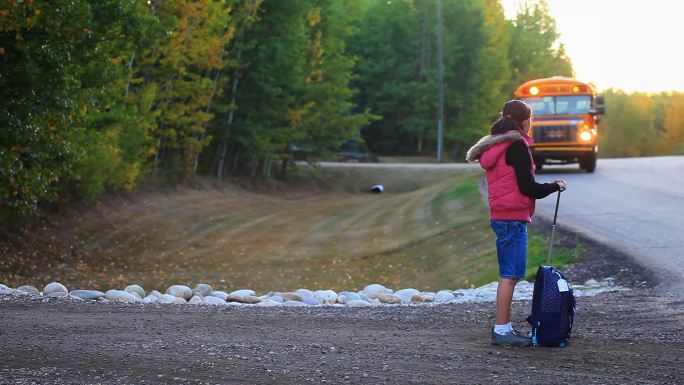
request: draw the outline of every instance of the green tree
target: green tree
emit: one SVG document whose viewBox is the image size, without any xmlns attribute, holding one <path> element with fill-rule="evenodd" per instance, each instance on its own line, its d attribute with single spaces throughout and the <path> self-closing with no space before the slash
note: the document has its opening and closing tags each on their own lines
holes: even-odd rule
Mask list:
<svg viewBox="0 0 684 385">
<path fill-rule="evenodd" d="M 574 73 L 570 59 L 567 57 L 564 46 L 559 40 L 560 36 L 556 28 L 555 19 L 550 15 L 548 5 L 545 0 L 521 2 L 515 19 L 510 22 L 509 27 L 510 43 L 509 56 L 511 71 L 511 82 L 509 88 L 511 92 L 521 84 L 526 81 L 534 79 L 555 76 L 573 77 Z"/>
<path fill-rule="evenodd" d="M 437 93 L 436 32 L 435 27 L 437 2 L 433 0 L 419 1 L 373 1 L 357 25 L 361 32 L 350 40 L 353 51 L 359 58 L 357 86 L 361 91 L 358 97 L 359 104 L 382 116 L 382 120 L 372 123 L 363 134 L 374 150 L 384 153 L 414 153 L 423 151 L 429 141 L 434 149 L 438 106 Z M 500 3 L 492 0 L 466 0 L 444 3 L 445 125 L 446 146 L 457 159 L 464 148 L 484 131 L 496 113 L 507 92 L 506 86 L 509 82 L 508 41 L 506 23 Z"/>
<path fill-rule="evenodd" d="M 666 154 L 673 154 L 684 155 L 684 94 L 676 93 L 671 96 L 669 105 L 664 114 L 664 131 L 661 139 L 663 151 Z"/>
<path fill-rule="evenodd" d="M 120 151 L 118 144 L 120 129 L 115 133 L 95 124 L 92 114 L 99 114 L 111 104 L 111 96 L 124 93 L 119 80 L 128 77 L 129 66 L 119 59 L 128 52 L 133 52 L 147 43 L 154 24 L 145 5 L 137 1 L 57 1 L 7 1 L 0 5 L 0 93 L 0 181 L 0 205 L 5 212 L 26 214 L 32 212 L 40 202 L 58 199 L 60 193 L 74 192 L 78 195 L 90 196 L 101 189 L 105 182 L 100 176 L 94 177 L 90 170 L 95 158 L 112 159 Z M 113 169 L 108 159 L 100 169 L 105 173 Z M 98 149 L 97 154 L 88 149 Z"/>
<path fill-rule="evenodd" d="M 506 86 L 510 79 L 508 56 L 508 38 L 503 11 L 498 1 L 492 0 L 457 1 L 452 7 L 445 8 L 446 16 L 445 60 L 447 70 L 445 74 L 447 109 L 445 136 L 448 140 L 447 147 L 451 149 L 453 159 L 460 160 L 464 158 L 466 149 L 487 131 L 506 97 Z"/>
<path fill-rule="evenodd" d="M 343 138 L 357 138 L 359 129 L 371 116 L 366 113 L 355 114 L 350 100 L 354 92 L 349 85 L 355 60 L 346 53 L 344 38 L 353 31 L 350 26 L 354 13 L 354 3 L 343 3 L 332 1 L 301 1 L 285 2 L 272 0 L 261 3 L 257 21 L 244 30 L 240 63 L 240 84 L 235 94 L 234 119 L 230 125 L 225 120 L 211 125 L 218 132 L 224 132 L 219 137 L 230 138 L 228 148 L 217 142 L 219 155 L 228 149 L 232 156 L 232 164 L 246 164 L 254 176 L 260 165 L 263 173 L 268 175 L 275 159 L 286 166 L 289 156 L 285 151 L 292 142 L 299 141 L 326 151 L 338 146 Z"/>
<path fill-rule="evenodd" d="M 145 84 L 157 84 L 157 100 L 154 110 L 158 113 L 157 129 L 154 133 L 156 148 L 152 169 L 154 177 L 161 170 L 170 181 L 189 177 L 195 173 L 198 155 L 212 138 L 206 136 L 206 124 L 212 119 L 211 104 L 215 96 L 221 92 L 224 83 L 228 78 L 217 75 L 227 65 L 226 47 L 233 39 L 237 20 L 232 14 L 236 1 L 222 1 L 204 0 L 198 1 L 182 0 L 170 2 L 154 1 L 154 13 L 164 27 L 167 39 L 158 44 L 146 55 L 140 58 L 140 64 L 137 68 L 137 76 L 145 79 Z"/>
<path fill-rule="evenodd" d="M 606 109 L 607 113 L 602 122 L 600 143 L 599 147 L 600 155 L 606 157 L 624 157 L 647 156 L 656 154 L 658 133 L 655 128 L 655 117 L 653 113 L 653 102 L 649 95 L 642 93 L 628 94 L 622 91 L 609 90 L 605 93 Z"/>
</svg>

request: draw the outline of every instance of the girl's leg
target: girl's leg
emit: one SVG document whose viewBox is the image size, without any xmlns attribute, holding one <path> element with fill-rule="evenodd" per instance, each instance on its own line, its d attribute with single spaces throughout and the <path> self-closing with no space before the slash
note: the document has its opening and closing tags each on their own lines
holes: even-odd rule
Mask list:
<svg viewBox="0 0 684 385">
<path fill-rule="evenodd" d="M 510 314 L 513 292 L 518 279 L 504 278 L 499 278 L 497 292 L 497 300 L 496 323 L 498 325 L 504 325 L 510 322 Z"/>
</svg>

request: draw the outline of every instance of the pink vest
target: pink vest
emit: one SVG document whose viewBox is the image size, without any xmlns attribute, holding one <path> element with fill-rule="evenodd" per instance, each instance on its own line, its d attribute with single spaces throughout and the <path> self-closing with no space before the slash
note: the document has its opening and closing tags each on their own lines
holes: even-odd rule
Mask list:
<svg viewBox="0 0 684 385">
<path fill-rule="evenodd" d="M 506 151 L 512 142 L 506 141 L 494 145 L 486 149 L 480 157 L 480 163 L 482 168 L 486 170 L 491 220 L 515 220 L 527 222 L 531 222 L 531 218 L 535 210 L 535 200 L 521 193 L 518 185 L 514 168 L 506 163 Z M 528 146 L 529 146 L 533 140 L 525 135 L 524 138 Z M 533 177 L 535 170 L 533 159 L 531 169 Z"/>
</svg>

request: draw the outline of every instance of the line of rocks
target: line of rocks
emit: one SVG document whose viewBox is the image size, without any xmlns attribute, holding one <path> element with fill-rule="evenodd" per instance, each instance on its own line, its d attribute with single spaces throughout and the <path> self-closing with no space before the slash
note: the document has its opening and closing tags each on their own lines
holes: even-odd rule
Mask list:
<svg viewBox="0 0 684 385">
<path fill-rule="evenodd" d="M 103 292 L 95 290 L 79 289 L 70 291 L 60 282 L 53 282 L 44 286 L 42 292 L 30 285 L 24 285 L 14 289 L 0 283 L 0 295 L 31 296 L 50 298 L 63 298 L 104 302 L 179 304 L 227 305 L 237 306 L 250 305 L 265 307 L 272 306 L 312 306 L 341 305 L 352 307 L 372 306 L 397 304 L 446 303 L 454 300 L 463 293 L 446 290 L 436 292 L 421 292 L 415 289 L 403 289 L 395 291 L 378 284 L 368 285 L 360 292 L 324 290 L 312 291 L 304 288 L 291 292 L 272 292 L 259 296 L 251 289 L 242 289 L 229 292 L 214 290 L 210 285 L 202 283 L 196 285 L 194 289 L 184 285 L 171 285 L 164 294 L 156 290 L 146 293 L 142 286 L 135 284 L 127 286 L 122 290 L 114 289 Z"/>
<path fill-rule="evenodd" d="M 416 289 L 410 288 L 395 291 L 379 284 L 371 284 L 357 292 L 346 291 L 320 290 L 313 291 L 302 288 L 292 292 L 272 292 L 259 296 L 251 289 L 242 289 L 229 292 L 215 290 L 208 284 L 201 283 L 196 285 L 194 289 L 184 285 L 171 285 L 164 294 L 156 290 L 146 293 L 142 286 L 135 284 L 127 286 L 122 290 L 114 289 L 104 292 L 93 290 L 79 289 L 70 291 L 60 282 L 53 282 L 44 286 L 42 292 L 30 285 L 24 285 L 14 289 L 0 283 L 0 296 L 27 296 L 49 298 L 63 298 L 81 301 L 116 302 L 152 304 L 182 304 L 228 306 L 241 306 L 245 305 L 261 307 L 282 306 L 335 306 L 358 307 L 390 305 L 442 304 L 456 302 L 481 302 L 494 301 L 496 297 L 497 282 L 493 282 L 478 288 L 450 290 L 441 290 L 437 292 L 422 292 Z M 576 296 L 593 295 L 603 292 L 625 289 L 615 285 L 612 278 L 601 281 L 589 280 L 583 285 L 573 285 Z M 514 298 L 518 300 L 528 300 L 532 298 L 533 284 L 522 280 L 517 284 Z"/>
</svg>

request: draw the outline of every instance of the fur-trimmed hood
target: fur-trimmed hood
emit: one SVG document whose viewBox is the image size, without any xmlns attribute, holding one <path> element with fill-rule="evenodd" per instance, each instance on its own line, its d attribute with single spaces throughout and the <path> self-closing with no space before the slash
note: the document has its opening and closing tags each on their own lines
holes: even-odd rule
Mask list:
<svg viewBox="0 0 684 385">
<path fill-rule="evenodd" d="M 471 163 L 479 162 L 481 156 L 486 150 L 495 145 L 507 142 L 522 141 L 524 139 L 521 133 L 517 131 L 509 131 L 505 133 L 497 135 L 488 135 L 482 138 L 473 146 L 469 149 L 466 155 L 466 160 Z"/>
</svg>

